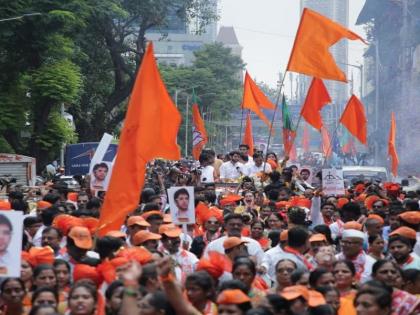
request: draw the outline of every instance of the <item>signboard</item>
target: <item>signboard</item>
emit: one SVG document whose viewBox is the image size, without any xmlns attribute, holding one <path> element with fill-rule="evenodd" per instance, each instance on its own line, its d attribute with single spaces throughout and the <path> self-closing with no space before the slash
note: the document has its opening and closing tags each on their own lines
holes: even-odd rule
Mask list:
<svg viewBox="0 0 420 315">
<path fill-rule="evenodd" d="M 93 157 L 100 142 L 88 142 L 86 143 L 82 143 L 71 145 L 66 145 L 65 162 L 65 171 L 66 175 L 85 175 L 89 173 L 89 168 Z M 118 145 L 114 144 L 110 144 L 107 150 L 103 159 L 104 161 L 111 162 L 113 161 L 117 151 Z"/>
<path fill-rule="evenodd" d="M 0 211 L 0 233 L 2 237 L 0 239 L 0 278 L 11 277 L 19 278 L 21 270 L 21 254 L 22 246 L 23 224 L 23 215 L 21 211 Z"/>
<path fill-rule="evenodd" d="M 344 183 L 343 174 L 343 170 L 340 170 L 333 168 L 329 169 L 323 169 L 322 172 L 322 182 L 323 192 L 327 195 L 343 195 L 345 194 Z"/>
<path fill-rule="evenodd" d="M 168 189 L 168 196 L 172 221 L 175 224 L 194 224 L 195 222 L 194 192 L 194 187 L 180 186 L 182 187 L 172 187 Z"/>
</svg>

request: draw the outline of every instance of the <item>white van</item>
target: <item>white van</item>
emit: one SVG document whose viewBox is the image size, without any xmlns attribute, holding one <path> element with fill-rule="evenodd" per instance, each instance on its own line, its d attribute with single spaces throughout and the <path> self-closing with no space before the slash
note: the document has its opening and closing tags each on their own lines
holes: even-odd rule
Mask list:
<svg viewBox="0 0 420 315">
<path fill-rule="evenodd" d="M 384 167 L 362 166 L 343 166 L 343 175 L 344 179 L 350 183 L 354 179 L 359 179 L 361 178 L 370 180 L 375 179 L 380 179 L 382 183 L 386 182 L 390 180 L 388 170 Z"/>
</svg>

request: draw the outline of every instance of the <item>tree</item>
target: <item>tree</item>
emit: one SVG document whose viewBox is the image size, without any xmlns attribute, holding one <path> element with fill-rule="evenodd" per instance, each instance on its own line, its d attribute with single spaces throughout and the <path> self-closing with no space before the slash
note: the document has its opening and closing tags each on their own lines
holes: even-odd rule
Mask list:
<svg viewBox="0 0 420 315">
<path fill-rule="evenodd" d="M 195 53 L 195 60 L 192 67 L 177 67 L 162 65 L 160 67 L 162 75 L 168 90 L 171 95 L 175 95 L 178 89 L 178 107 L 183 117 L 183 122 L 180 129 L 178 142 L 183 150 L 185 146 L 185 133 L 188 132 L 189 144 L 189 153 L 191 153 L 191 110 L 188 115 L 189 127 L 186 131 L 186 109 L 187 97 L 190 107 L 192 104 L 191 98 L 193 87 L 198 99 L 200 111 L 206 122 L 207 131 L 210 136 L 210 144 L 220 150 L 225 150 L 224 146 L 216 141 L 224 131 L 216 123 L 230 120 L 233 113 L 239 113 L 239 109 L 242 95 L 242 85 L 241 76 L 244 65 L 241 58 L 232 54 L 230 48 L 223 47 L 220 43 L 206 45 Z"/>
<path fill-rule="evenodd" d="M 99 139 L 105 131 L 115 131 L 123 119 L 127 103 L 127 99 L 131 92 L 137 70 L 145 50 L 146 41 L 145 34 L 151 28 L 164 28 L 169 22 L 169 18 L 174 11 L 177 16 L 187 22 L 193 19 L 198 21 L 198 32 L 210 21 L 216 18 L 212 12 L 212 1 L 206 0 L 129 0 L 125 1 L 113 0 L 94 0 L 92 6 L 92 13 L 88 21 L 86 32 L 79 37 L 78 42 L 85 55 L 81 61 L 82 69 L 85 79 L 88 83 L 81 96 L 79 104 L 70 111 L 75 118 L 78 133 L 82 141 Z"/>
<path fill-rule="evenodd" d="M 42 16 L 35 16 L 3 23 L 0 32 L 0 45 L 2 49 L 0 56 L 0 65 L 2 69 L 0 76 L 0 107 L 1 119 L 3 123 L 0 129 L 2 149 L 26 154 L 37 157 L 38 166 L 42 166 L 49 160 L 56 157 L 63 140 L 70 141 L 74 138 L 74 134 L 64 120 L 58 115 L 61 103 L 66 103 L 68 107 L 77 100 L 82 83 L 82 79 L 79 67 L 74 63 L 79 53 L 72 38 L 83 28 L 87 10 L 83 0 L 58 1 L 38 0 L 7 1 L 2 8 L 12 16 L 18 16 L 28 12 L 41 12 Z"/>
</svg>

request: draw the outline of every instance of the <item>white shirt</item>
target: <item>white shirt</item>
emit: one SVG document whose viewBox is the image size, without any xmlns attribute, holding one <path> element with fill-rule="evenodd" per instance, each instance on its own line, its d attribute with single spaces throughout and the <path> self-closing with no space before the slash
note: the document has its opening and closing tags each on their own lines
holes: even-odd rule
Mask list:
<svg viewBox="0 0 420 315">
<path fill-rule="evenodd" d="M 264 253 L 259 243 L 253 239 L 246 237 L 241 237 L 241 239 L 246 241 L 249 242 L 245 245 L 247 246 L 249 255 L 254 256 L 256 257 L 258 264 L 261 263 Z M 209 251 L 215 251 L 224 255 L 225 254 L 225 250 L 223 246 L 223 242 L 226 240 L 227 236 L 223 236 L 211 242 L 210 242 L 205 249 L 204 254 L 204 256 L 207 256 Z"/>
<path fill-rule="evenodd" d="M 214 167 L 210 165 L 209 165 L 202 168 L 201 171 L 200 181 L 203 183 L 213 183 L 214 181 Z"/>
<path fill-rule="evenodd" d="M 364 258 L 363 256 L 364 262 L 364 264 L 363 269 L 361 273 L 361 277 L 360 282 L 363 283 L 367 281 L 371 280 L 372 268 L 373 266 L 376 261 L 374 258 L 369 255 L 368 255 L 363 252 Z M 340 253 L 336 255 L 336 259 L 339 260 L 344 256 L 342 253 Z M 357 272 L 357 266 L 355 263 L 356 270 Z"/>
<path fill-rule="evenodd" d="M 267 270 L 267 273 L 270 278 L 272 282 L 276 282 L 276 274 L 275 267 L 278 262 L 283 259 L 289 259 L 296 263 L 298 270 L 302 270 L 307 271 L 306 267 L 295 255 L 288 253 L 284 252 L 280 246 L 276 246 L 265 252 L 262 261 L 261 266 Z"/>
<path fill-rule="evenodd" d="M 254 161 L 247 169 L 246 172 L 248 174 L 246 175 L 251 177 L 256 175 L 256 174 L 264 172 L 265 173 L 271 173 L 272 171 L 271 165 L 267 163 L 263 162 L 260 166 L 256 166 Z"/>
<path fill-rule="evenodd" d="M 42 234 L 44 230 L 47 227 L 44 225 L 42 225 L 36 232 L 32 240 L 32 244 L 36 247 L 42 247 Z"/>
<path fill-rule="evenodd" d="M 182 249 L 181 249 L 175 254 L 170 255 L 175 261 L 178 267 L 179 267 L 178 272 L 174 272 L 176 273 L 176 278 L 183 283 L 185 280 L 186 275 L 188 275 L 194 272 L 196 268 L 196 266 L 199 260 L 198 259 L 194 254 L 186 250 Z"/>
<path fill-rule="evenodd" d="M 244 174 L 244 166 L 242 163 L 238 162 L 234 164 L 230 161 L 223 163 L 220 168 L 220 178 L 223 179 L 237 179 L 242 175 Z"/>
</svg>

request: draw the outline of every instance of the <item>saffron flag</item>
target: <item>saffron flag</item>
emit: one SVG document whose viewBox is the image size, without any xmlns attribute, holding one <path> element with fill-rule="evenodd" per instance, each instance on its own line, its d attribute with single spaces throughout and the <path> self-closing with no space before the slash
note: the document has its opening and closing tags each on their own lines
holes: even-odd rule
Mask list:
<svg viewBox="0 0 420 315">
<path fill-rule="evenodd" d="M 367 121 L 365 112 L 363 104 L 360 101 L 355 95 L 352 95 L 340 119 L 340 121 L 354 137 L 355 137 L 363 144 L 367 145 Z"/>
<path fill-rule="evenodd" d="M 195 94 L 193 94 L 192 116 L 193 118 L 193 146 L 192 153 L 195 160 L 198 160 L 202 150 L 205 145 L 208 141 L 208 138 L 204 122 L 200 114 L 198 106 L 196 99 Z"/>
<path fill-rule="evenodd" d="M 246 122 L 245 131 L 242 144 L 247 144 L 249 147 L 249 151 L 251 155 L 253 154 L 254 150 L 254 145 L 252 129 L 252 126 L 251 119 L 249 111 L 247 115 Z"/>
<path fill-rule="evenodd" d="M 292 122 L 290 113 L 284 96 L 283 94 L 282 105 L 282 110 L 283 132 L 283 142 L 285 155 L 290 157 L 291 161 L 296 159 L 296 151 L 293 144 L 296 136 L 296 132 L 293 127 L 293 123 Z"/>
<path fill-rule="evenodd" d="M 312 82 L 308 91 L 308 93 L 301 111 L 301 114 L 304 119 L 316 129 L 321 130 L 322 124 L 321 109 L 327 104 L 331 102 L 330 96 L 322 80 L 317 78 L 313 78 Z"/>
<path fill-rule="evenodd" d="M 391 124 L 389 137 L 388 144 L 388 153 L 391 159 L 391 168 L 392 174 L 396 177 L 398 172 L 398 168 L 399 160 L 398 155 L 396 149 L 396 124 L 395 115 L 393 112 L 391 115 Z"/>
<path fill-rule="evenodd" d="M 269 109 L 274 110 L 275 106 L 264 94 L 257 85 L 252 79 L 247 71 L 245 75 L 244 87 L 243 100 L 241 106 L 242 109 L 248 109 L 252 111 L 263 121 L 270 127 L 270 123 L 268 119 L 262 111 L 262 109 Z"/>
<path fill-rule="evenodd" d="M 363 40 L 360 36 L 352 32 L 343 26 L 312 10 L 305 8 L 302 15 L 287 68 L 287 70 L 319 78 L 347 82 L 346 76 L 336 64 L 334 59 L 328 49 L 340 40 L 344 38 L 351 40 Z"/>
<path fill-rule="evenodd" d="M 181 116 L 171 99 L 160 76 L 156 63 L 152 44 L 150 43 L 147 48 L 133 88 L 121 134 L 119 146 L 113 169 L 112 175 L 100 215 L 98 233 L 102 237 L 107 231 L 120 229 L 127 215 L 138 207 L 140 194 L 143 187 L 147 162 L 157 157 L 173 160 L 180 160 L 180 151 L 176 139 L 181 120 Z"/>
<path fill-rule="evenodd" d="M 303 132 L 302 144 L 303 152 L 305 153 L 309 153 L 310 151 L 310 132 L 308 126 L 305 124 Z"/>
<path fill-rule="evenodd" d="M 332 153 L 331 140 L 330 135 L 327 128 L 323 127 L 321 128 L 322 144 L 322 149 L 323 153 L 326 158 L 330 157 Z"/>
</svg>

